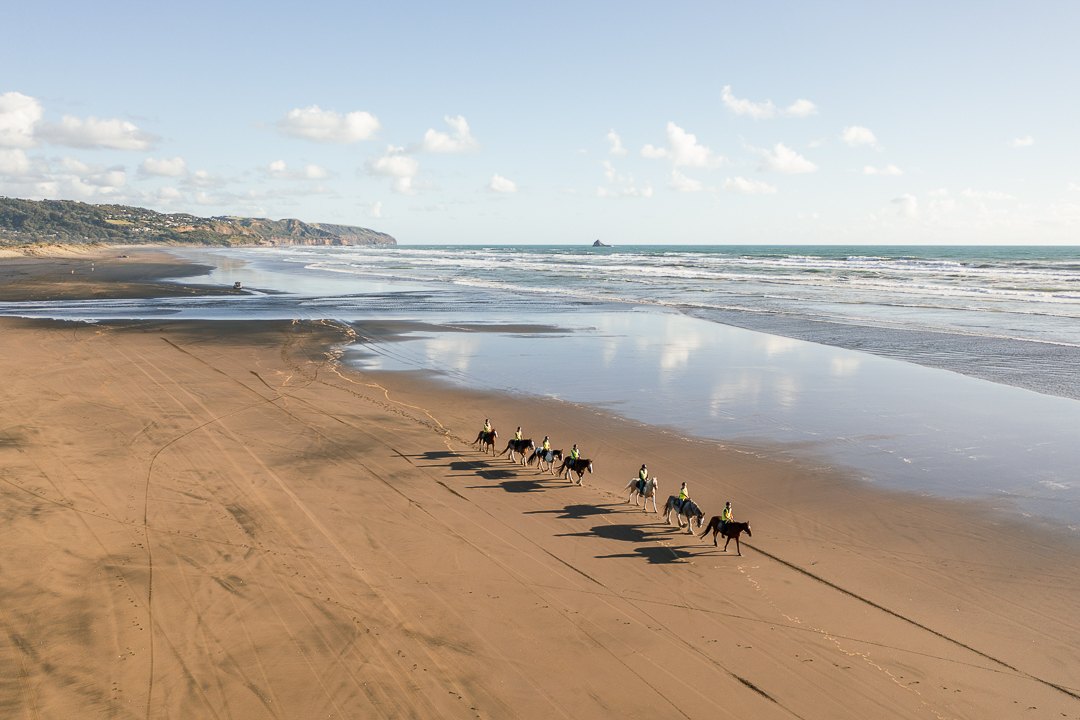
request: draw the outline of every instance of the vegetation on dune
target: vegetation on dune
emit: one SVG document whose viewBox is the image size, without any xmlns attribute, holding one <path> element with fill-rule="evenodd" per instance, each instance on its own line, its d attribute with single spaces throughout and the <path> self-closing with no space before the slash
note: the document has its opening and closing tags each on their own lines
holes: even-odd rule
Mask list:
<svg viewBox="0 0 1080 720">
<path fill-rule="evenodd" d="M 100 242 L 119 244 L 140 244 L 153 243 L 231 246 L 304 244 L 311 245 L 395 245 L 396 241 L 391 236 L 365 228 L 332 224 L 308 223 L 293 219 L 275 221 L 261 218 L 220 217 L 204 218 L 184 213 L 165 214 L 144 208 L 119 205 L 96 205 L 64 200 L 35 201 L 0 197 L 0 245 L 20 245 L 38 243 L 82 244 Z"/>
</svg>

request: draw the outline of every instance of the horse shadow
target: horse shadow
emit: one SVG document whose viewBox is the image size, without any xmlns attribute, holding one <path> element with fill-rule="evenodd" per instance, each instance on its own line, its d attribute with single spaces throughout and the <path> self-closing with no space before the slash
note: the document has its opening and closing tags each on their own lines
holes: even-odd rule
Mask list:
<svg viewBox="0 0 1080 720">
<path fill-rule="evenodd" d="M 667 564 L 683 562 L 688 558 L 694 557 L 698 554 L 684 549 L 651 544 L 654 539 L 668 536 L 665 529 L 658 529 L 653 526 L 623 525 L 604 524 L 592 527 L 589 531 L 560 535 L 564 537 L 595 537 L 639 544 L 650 543 L 636 548 L 631 552 L 596 556 L 597 559 L 632 558 L 645 558 L 651 564 Z"/>
<path fill-rule="evenodd" d="M 424 460 L 432 461 L 455 457 L 459 457 L 459 454 L 451 451 L 424 451 L 426 452 L 411 456 Z"/>
<path fill-rule="evenodd" d="M 651 545 L 637 548 L 631 553 L 622 553 L 609 555 L 595 556 L 599 559 L 620 558 L 639 558 L 643 557 L 651 564 L 669 564 L 685 562 L 688 558 L 695 557 L 696 554 L 685 550 L 663 546 Z"/>
<path fill-rule="evenodd" d="M 564 513 L 558 516 L 558 519 L 584 519 L 591 516 L 606 514 L 611 514 L 613 511 L 604 506 L 600 506 L 581 504 L 566 505 L 563 510 L 542 510 L 525 512 L 524 514 L 551 514 Z"/>
</svg>

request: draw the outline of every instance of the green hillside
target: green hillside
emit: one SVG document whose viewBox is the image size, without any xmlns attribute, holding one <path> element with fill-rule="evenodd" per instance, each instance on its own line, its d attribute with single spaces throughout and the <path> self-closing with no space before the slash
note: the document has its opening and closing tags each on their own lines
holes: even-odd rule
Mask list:
<svg viewBox="0 0 1080 720">
<path fill-rule="evenodd" d="M 184 213 L 166 214 L 143 208 L 118 205 L 93 205 L 74 201 L 56 200 L 35 201 L 0 197 L 0 245 L 17 245 L 37 243 L 82 244 L 96 242 L 119 244 L 141 244 L 154 243 L 235 246 L 254 245 L 397 245 L 394 237 L 365 228 L 336 224 L 306 223 L 295 219 L 273 220 L 257 218 L 223 217 L 204 218 Z"/>
</svg>

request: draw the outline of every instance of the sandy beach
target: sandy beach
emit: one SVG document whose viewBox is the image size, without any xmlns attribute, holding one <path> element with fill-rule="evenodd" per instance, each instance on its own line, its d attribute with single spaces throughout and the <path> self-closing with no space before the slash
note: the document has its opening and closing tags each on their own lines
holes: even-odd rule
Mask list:
<svg viewBox="0 0 1080 720">
<path fill-rule="evenodd" d="M 153 321 L 84 323 L 2 318 L 0 421 L 0 645 L 0 717 L 428 718 L 681 717 L 824 718 L 1080 718 L 1080 547 L 1071 536 L 987 512 L 983 504 L 893 493 L 768 454 L 685 437 L 580 406 L 548 399 L 449 388 L 420 373 L 359 372 L 340 363 L 340 347 L 355 340 L 355 328 L 328 322 Z M 90 259 L 0 259 L 0 299 L 130 297 L 203 291 L 154 279 L 198 274 L 164 253 L 136 251 L 123 260 L 108 252 Z M 684 479 L 709 519 L 729 500 L 754 535 L 726 552 L 627 502 L 624 488 L 643 461 L 660 480 L 660 507 Z M 556 448 L 578 444 L 595 465 L 581 486 L 482 453 L 471 443 L 485 418 L 492 418 L 502 449 L 518 424 L 534 440 L 550 434 Z"/>
</svg>

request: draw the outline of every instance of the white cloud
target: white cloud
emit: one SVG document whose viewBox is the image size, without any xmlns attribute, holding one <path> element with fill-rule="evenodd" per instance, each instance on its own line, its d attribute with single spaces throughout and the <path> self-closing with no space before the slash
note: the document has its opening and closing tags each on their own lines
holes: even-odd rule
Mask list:
<svg viewBox="0 0 1080 720">
<path fill-rule="evenodd" d="M 1015 197 L 1005 193 L 994 191 L 981 192 L 972 190 L 970 187 L 961 192 L 961 195 L 970 199 L 984 200 L 985 199 L 998 201 L 1007 200 L 1016 200 Z"/>
<path fill-rule="evenodd" d="M 374 175 L 386 177 L 407 178 L 415 177 L 419 169 L 419 162 L 413 157 L 404 154 L 404 148 L 395 147 L 391 144 L 383 157 L 376 159 L 369 158 L 366 163 L 369 172 Z"/>
<path fill-rule="evenodd" d="M 278 179 L 303 180 L 317 180 L 326 178 L 330 175 L 324 167 L 310 163 L 299 170 L 290 170 L 284 160 L 278 160 L 270 163 L 267 168 L 267 173 L 270 177 Z"/>
<path fill-rule="evenodd" d="M 425 133 L 420 149 L 424 152 L 437 153 L 456 153 L 479 152 L 483 149 L 478 141 L 472 136 L 466 119 L 460 115 L 455 118 L 446 115 L 443 119 L 453 128 L 453 136 L 429 128 Z"/>
<path fill-rule="evenodd" d="M 806 117 L 818 112 L 816 105 L 811 101 L 804 99 L 799 99 L 794 103 L 786 108 L 779 110 L 769 99 L 762 103 L 756 103 L 746 99 L 739 99 L 734 96 L 729 85 L 722 89 L 721 97 L 726 107 L 737 115 L 747 115 L 755 119 L 769 119 L 777 116 L 798 117 Z"/>
<path fill-rule="evenodd" d="M 1074 183 L 1069 183 L 1067 190 L 1072 191 L 1080 191 L 1080 184 Z"/>
<path fill-rule="evenodd" d="M 816 105 L 809 100 L 799 99 L 796 102 L 784 109 L 783 114 L 792 117 L 806 117 L 810 115 L 817 114 L 818 110 Z"/>
<path fill-rule="evenodd" d="M 724 191 L 741 194 L 775 194 L 778 192 L 777 188 L 761 181 L 749 180 L 739 177 L 729 178 L 723 182 L 722 188 Z"/>
<path fill-rule="evenodd" d="M 781 143 L 777 143 L 772 152 L 765 150 L 758 151 L 766 157 L 759 167 L 758 171 L 770 171 L 788 174 L 809 173 L 817 170 L 818 166 Z"/>
<path fill-rule="evenodd" d="M 494 174 L 488 186 L 490 190 L 497 193 L 512 194 L 517 192 L 517 184 L 497 174 Z"/>
<path fill-rule="evenodd" d="M 845 142 L 852 147 L 867 145 L 877 149 L 881 149 L 873 132 L 867 128 L 859 126 L 845 127 L 840 137 Z"/>
<path fill-rule="evenodd" d="M 37 144 L 34 134 L 35 127 L 42 117 L 43 110 L 40 104 L 36 99 L 17 92 L 7 92 L 0 95 L 0 146 L 23 148 L 33 147 Z"/>
<path fill-rule="evenodd" d="M 731 87 L 729 84 L 722 89 L 721 97 L 725 105 L 733 112 L 738 115 L 747 115 L 755 119 L 764 119 L 774 117 L 777 110 L 771 101 L 767 101 L 764 103 L 755 103 L 746 99 L 737 99 L 731 91 Z"/>
<path fill-rule="evenodd" d="M 1012 141 L 1012 147 L 1017 148 L 1028 147 L 1034 145 L 1034 139 L 1030 134 L 1022 138 L 1017 138 Z"/>
<path fill-rule="evenodd" d="M 375 219 L 382 219 L 385 217 L 382 212 L 382 201 L 375 201 L 370 207 L 368 211 L 368 217 Z"/>
<path fill-rule="evenodd" d="M 392 191 L 398 194 L 409 195 L 415 195 L 419 193 L 419 189 L 413 182 L 413 178 L 409 177 L 399 177 L 393 182 L 391 187 Z"/>
<path fill-rule="evenodd" d="M 94 116 L 90 116 L 84 120 L 70 115 L 65 115 L 59 124 L 39 122 L 35 130 L 36 137 L 52 144 L 78 148 L 105 148 L 144 151 L 150 150 L 159 138 L 141 130 L 131 122 L 115 119 L 100 120 Z"/>
<path fill-rule="evenodd" d="M 174 157 L 170 159 L 166 158 L 159 159 L 151 158 L 147 158 L 139 165 L 139 174 L 143 176 L 181 177 L 187 174 L 187 169 L 185 160 L 180 157 Z"/>
<path fill-rule="evenodd" d="M 918 202 L 915 196 L 906 193 L 892 200 L 891 202 L 899 205 L 899 213 L 904 216 L 909 217 L 914 217 L 918 212 Z"/>
<path fill-rule="evenodd" d="M 815 140 L 812 141 L 807 145 L 811 148 L 817 148 L 822 147 L 827 143 L 825 138 Z"/>
<path fill-rule="evenodd" d="M 0 176 L 19 177 L 25 176 L 30 174 L 32 169 L 31 163 L 25 154 L 21 149 L 0 149 Z"/>
<path fill-rule="evenodd" d="M 712 168 L 721 166 L 726 160 L 723 156 L 713 156 L 713 151 L 705 146 L 698 144 L 695 135 L 688 133 L 673 122 L 669 122 L 667 126 L 668 148 L 657 148 L 647 143 L 640 152 L 643 157 L 656 159 L 663 158 L 670 159 L 674 167 L 701 167 Z"/>
<path fill-rule="evenodd" d="M 890 164 L 885 167 L 880 169 L 870 166 L 865 166 L 863 169 L 863 174 L 870 175 L 878 175 L 899 176 L 905 173 L 895 165 Z"/>
<path fill-rule="evenodd" d="M 931 197 L 943 197 L 948 195 L 949 191 L 945 188 L 939 188 L 939 189 L 931 191 L 927 194 Z"/>
<path fill-rule="evenodd" d="M 609 154 L 623 156 L 627 155 L 627 150 L 623 147 L 620 136 L 613 129 L 604 137 L 611 145 L 609 152 Z"/>
<path fill-rule="evenodd" d="M 619 175 L 610 162 L 605 160 L 600 163 L 605 169 L 605 176 L 608 181 L 619 185 L 633 185 L 634 179 L 632 174 L 626 175 Z"/>
<path fill-rule="evenodd" d="M 183 195 L 179 189 L 169 186 L 163 186 L 157 190 L 157 195 L 158 199 L 166 202 L 181 199 Z"/>
<path fill-rule="evenodd" d="M 695 179 L 689 178 L 676 170 L 672 170 L 672 174 L 669 183 L 669 187 L 679 192 L 694 192 L 701 191 L 703 187 L 702 183 Z"/>
<path fill-rule="evenodd" d="M 345 115 L 332 111 L 324 111 L 316 105 L 301 109 L 293 109 L 277 122 L 277 127 L 280 132 L 290 136 L 330 144 L 348 144 L 370 139 L 381 128 L 377 118 L 368 112 L 360 111 L 352 112 Z"/>
<path fill-rule="evenodd" d="M 60 162 L 63 167 L 70 175 L 82 179 L 85 183 L 99 187 L 119 188 L 126 185 L 126 174 L 121 166 L 109 168 L 99 164 L 89 165 L 73 157 L 63 157 Z"/>
<path fill-rule="evenodd" d="M 225 184 L 225 180 L 220 176 L 205 170 L 199 170 L 190 174 L 187 180 L 190 184 L 201 187 L 207 187 L 220 186 Z"/>
<path fill-rule="evenodd" d="M 132 123 L 118 119 L 101 119 L 91 116 L 85 120 L 66 114 L 58 125 L 42 120 L 43 108 L 37 99 L 15 92 L 0 93 L 0 146 L 15 147 L 34 147 L 42 141 L 57 145 L 79 148 L 107 148 L 123 150 L 149 150 L 159 138 L 140 129 Z"/>
<path fill-rule="evenodd" d="M 596 197 L 605 198 L 640 197 L 647 198 L 653 196 L 653 190 L 651 186 L 647 185 L 641 188 L 631 187 L 618 190 L 613 190 L 602 187 L 597 187 Z"/>
</svg>

